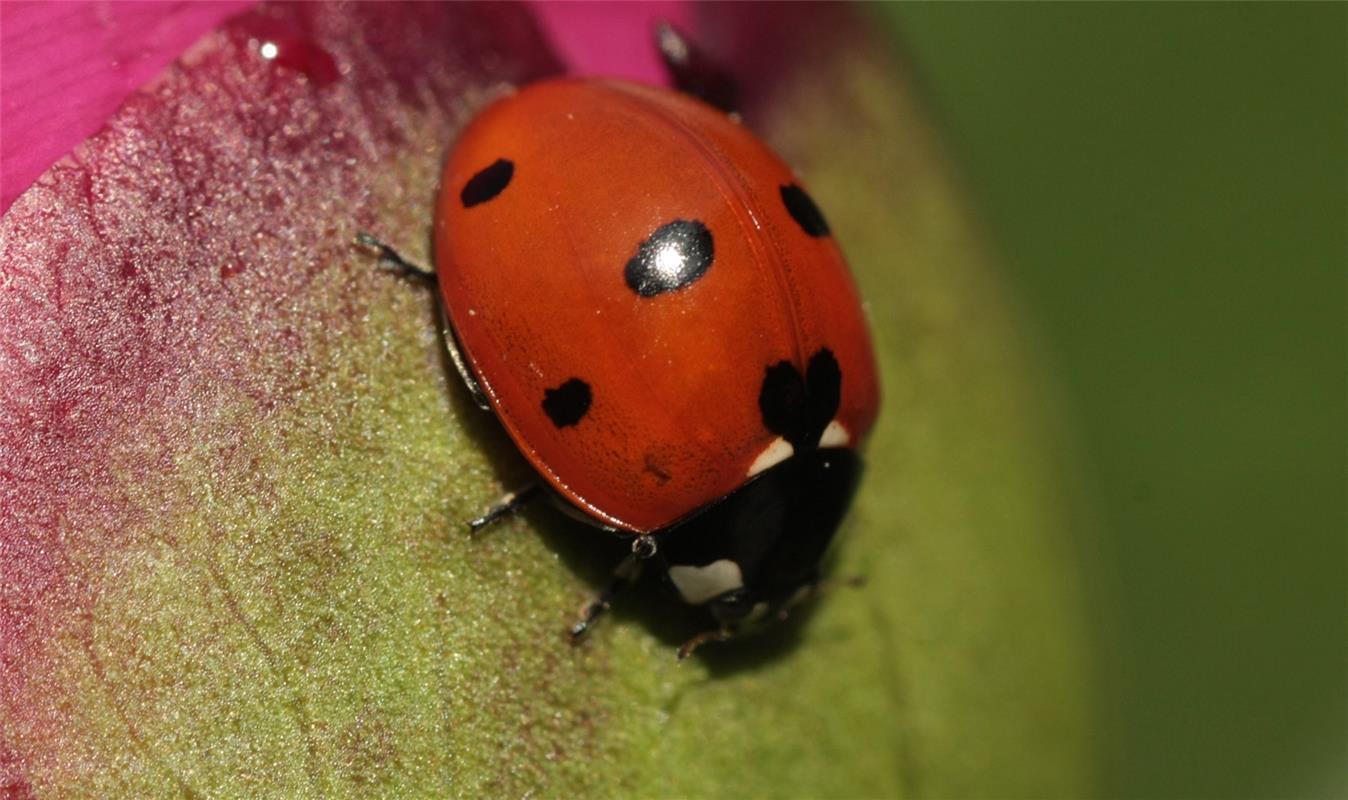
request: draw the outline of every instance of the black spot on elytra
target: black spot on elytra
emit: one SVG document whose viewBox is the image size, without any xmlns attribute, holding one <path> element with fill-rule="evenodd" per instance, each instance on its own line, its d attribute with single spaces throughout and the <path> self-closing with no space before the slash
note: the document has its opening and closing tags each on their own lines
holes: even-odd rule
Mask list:
<svg viewBox="0 0 1348 800">
<path fill-rule="evenodd" d="M 636 253 L 626 264 L 624 275 L 627 286 L 641 297 L 650 297 L 684 288 L 700 278 L 711 266 L 714 256 L 714 244 L 712 234 L 702 222 L 679 219 L 661 226 L 639 245 Z"/>
<path fill-rule="evenodd" d="M 820 210 L 811 198 L 802 188 L 795 184 L 780 186 L 780 193 L 782 201 L 791 216 L 806 233 L 813 237 L 823 237 L 830 235 L 830 229 Z"/>
<path fill-rule="evenodd" d="M 545 390 L 542 407 L 555 426 L 559 428 L 576 425 L 588 413 L 592 400 L 592 394 L 589 384 L 577 378 L 571 378 L 556 388 Z"/>
<path fill-rule="evenodd" d="M 464 186 L 460 195 L 462 204 L 466 209 L 491 200 L 501 193 L 512 180 L 514 171 L 513 162 L 502 158 L 476 173 Z"/>
<path fill-rule="evenodd" d="M 760 391 L 759 404 L 765 427 L 786 440 L 798 451 L 816 446 L 824 430 L 837 412 L 841 395 L 841 370 L 830 349 L 822 348 L 811 357 L 804 376 L 789 361 L 783 360 L 768 366 Z"/>
<path fill-rule="evenodd" d="M 798 370 L 789 361 L 783 360 L 768 367 L 760 391 L 759 404 L 764 423 L 769 430 L 794 442 L 800 419 L 804 416 L 806 407 L 805 384 Z"/>
</svg>

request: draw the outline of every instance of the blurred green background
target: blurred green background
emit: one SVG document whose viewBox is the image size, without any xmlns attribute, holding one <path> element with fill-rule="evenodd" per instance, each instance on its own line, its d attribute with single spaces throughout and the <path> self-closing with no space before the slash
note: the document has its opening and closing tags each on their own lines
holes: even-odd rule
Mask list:
<svg viewBox="0 0 1348 800">
<path fill-rule="evenodd" d="M 1102 603 L 1095 617 L 1101 645 L 1111 792 L 1124 797 L 1342 797 L 1348 795 L 1348 615 L 1346 369 L 1348 118 L 1348 7 L 1343 4 L 904 4 L 885 7 L 985 222 L 1071 410 L 1099 528 L 1082 534 Z"/>
</svg>

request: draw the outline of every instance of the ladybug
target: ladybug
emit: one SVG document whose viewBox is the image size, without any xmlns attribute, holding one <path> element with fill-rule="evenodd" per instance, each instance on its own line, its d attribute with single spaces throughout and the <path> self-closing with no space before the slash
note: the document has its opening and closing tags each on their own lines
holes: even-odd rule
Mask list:
<svg viewBox="0 0 1348 800">
<path fill-rule="evenodd" d="M 451 358 L 478 404 L 496 416 L 540 478 L 537 484 L 511 494 L 470 525 L 477 529 L 545 493 L 576 517 L 633 542 L 632 553 L 570 631 L 579 638 L 645 564 L 655 563 L 682 601 L 707 608 L 716 626 L 682 646 L 680 659 L 705 641 L 726 639 L 763 620 L 780 618 L 821 584 L 821 562 L 855 491 L 862 465 L 857 449 L 875 422 L 880 397 L 872 347 L 856 287 L 824 216 L 790 168 L 726 109 L 729 82 L 713 75 L 686 42 L 668 27 L 659 32 L 661 49 L 680 86 L 698 88 L 721 108 L 679 91 L 608 79 L 557 78 L 531 84 L 488 106 L 464 129 L 445 162 L 435 220 L 436 273 L 424 272 L 366 233 L 357 241 L 378 250 L 386 267 L 437 284 Z"/>
</svg>

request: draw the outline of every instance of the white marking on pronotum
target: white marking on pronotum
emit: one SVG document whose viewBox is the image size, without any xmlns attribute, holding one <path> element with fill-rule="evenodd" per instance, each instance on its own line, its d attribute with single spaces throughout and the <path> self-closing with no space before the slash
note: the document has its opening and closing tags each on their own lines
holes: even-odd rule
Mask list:
<svg viewBox="0 0 1348 800">
<path fill-rule="evenodd" d="M 850 437 L 847 431 L 837 420 L 832 420 L 822 433 L 819 443 L 819 447 L 823 448 L 836 447 L 843 447 L 848 445 L 850 441 Z"/>
<path fill-rule="evenodd" d="M 726 559 L 721 559 L 704 566 L 671 566 L 668 571 L 671 580 L 685 601 L 691 604 L 698 605 L 720 595 L 743 587 L 743 579 L 741 570 L 736 562 Z"/>
<path fill-rule="evenodd" d="M 791 457 L 795 453 L 792 445 L 781 437 L 776 437 L 756 458 L 748 470 L 747 475 L 752 477 L 777 464 Z"/>
</svg>

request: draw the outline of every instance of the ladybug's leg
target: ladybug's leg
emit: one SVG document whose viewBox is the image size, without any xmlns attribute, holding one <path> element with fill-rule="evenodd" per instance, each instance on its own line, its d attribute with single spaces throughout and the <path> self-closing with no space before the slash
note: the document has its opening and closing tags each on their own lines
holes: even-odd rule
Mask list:
<svg viewBox="0 0 1348 800">
<path fill-rule="evenodd" d="M 456 333 L 446 314 L 443 303 L 439 303 L 442 321 L 442 338 L 451 361 L 466 386 L 475 405 L 482 410 L 491 410 L 490 402 L 463 355 Z"/>
<path fill-rule="evenodd" d="M 654 536 L 640 536 L 633 541 L 632 553 L 622 560 L 615 569 L 610 583 L 590 602 L 582 609 L 581 619 L 571 627 L 569 633 L 573 644 L 579 640 L 602 614 L 609 610 L 613 598 L 639 578 L 645 561 L 655 554 L 656 548 Z"/>
<path fill-rule="evenodd" d="M 695 636 L 683 644 L 677 651 L 677 660 L 682 661 L 692 654 L 700 645 L 710 641 L 725 641 L 732 638 L 737 634 L 737 630 L 730 625 L 716 630 L 706 631 Z"/>
<path fill-rule="evenodd" d="M 395 249 L 368 233 L 362 231 L 357 233 L 354 239 L 354 244 L 378 254 L 381 268 L 405 278 L 415 280 L 432 286 L 436 284 L 436 275 L 433 271 L 407 261 Z"/>
<path fill-rule="evenodd" d="M 655 38 L 657 47 L 664 63 L 678 89 L 730 114 L 737 114 L 739 89 L 734 80 L 717 64 L 670 24 L 662 22 L 655 27 Z"/>
<path fill-rule="evenodd" d="M 356 234 L 353 243 L 378 255 L 381 268 L 405 279 L 415 281 L 429 287 L 437 286 L 437 277 L 435 272 L 408 261 L 392 247 L 368 233 L 361 231 Z M 451 361 L 467 387 L 474 402 L 481 409 L 490 411 L 490 403 L 462 354 L 456 335 L 441 303 L 437 302 L 440 308 L 443 326 L 442 337 Z"/>
<path fill-rule="evenodd" d="M 475 533 L 482 528 L 516 512 L 537 495 L 541 488 L 538 484 L 533 483 L 513 492 L 509 492 L 494 504 L 481 516 L 468 522 L 469 530 Z"/>
<path fill-rule="evenodd" d="M 633 583 L 640 575 L 643 562 L 634 555 L 629 555 L 617 567 L 609 584 L 590 602 L 582 609 L 581 618 L 568 631 L 573 643 L 577 642 L 603 613 L 609 610 L 613 597 Z"/>
</svg>

